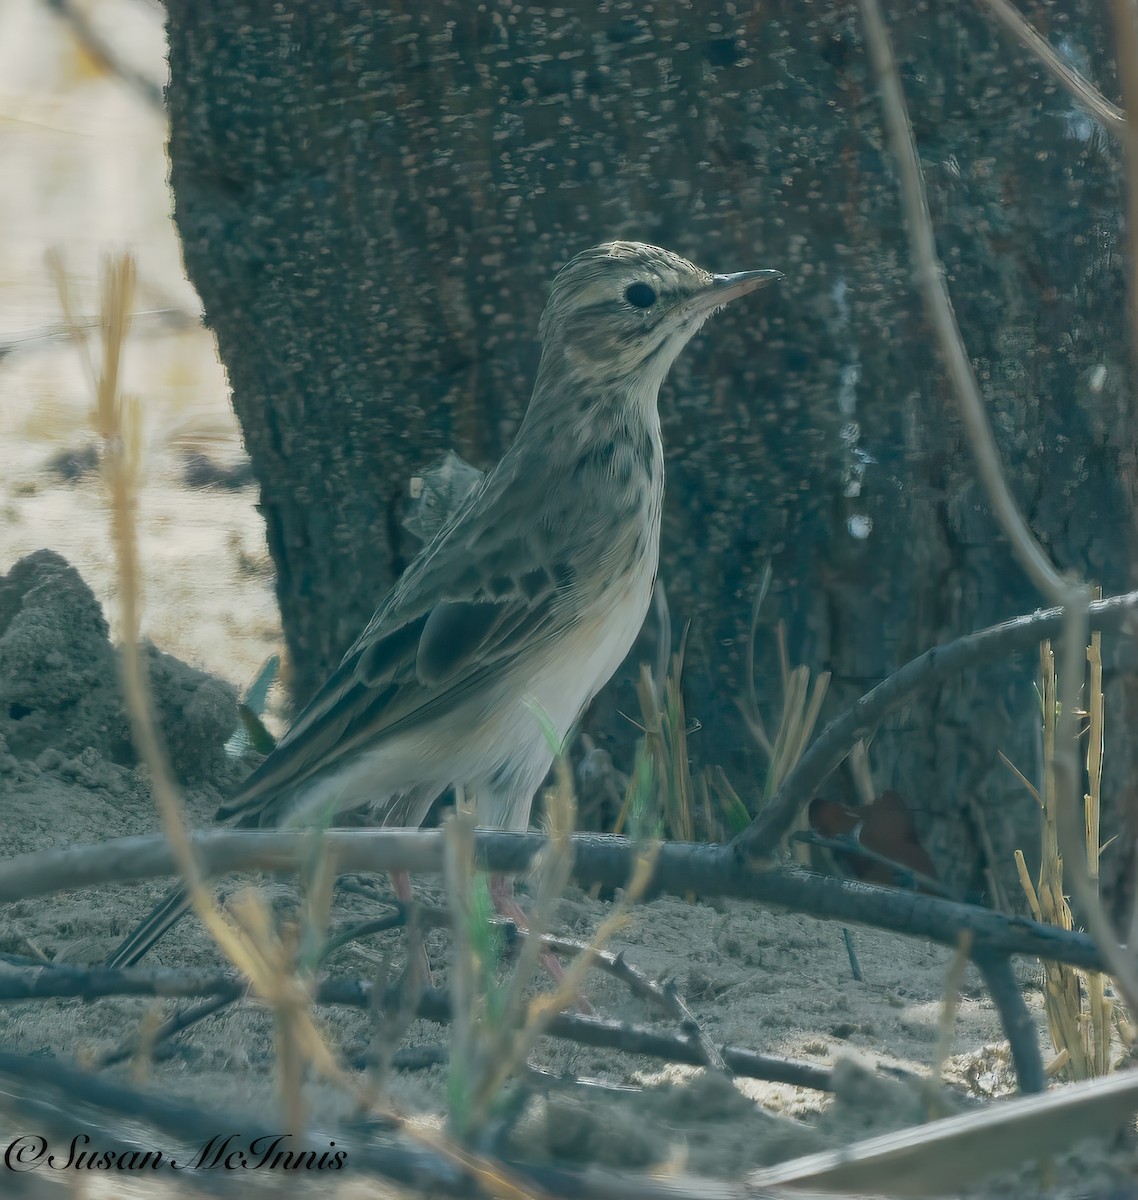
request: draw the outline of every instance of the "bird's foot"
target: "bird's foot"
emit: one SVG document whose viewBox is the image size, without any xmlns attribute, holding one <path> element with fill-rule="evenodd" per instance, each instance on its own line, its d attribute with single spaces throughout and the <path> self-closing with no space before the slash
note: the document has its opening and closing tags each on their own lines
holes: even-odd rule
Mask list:
<svg viewBox="0 0 1138 1200">
<path fill-rule="evenodd" d="M 494 876 L 491 880 L 490 889 L 492 902 L 499 915 L 510 921 L 521 930 L 529 932 L 529 919 L 515 898 L 512 879 Z M 566 972 L 556 955 L 550 949 L 543 949 L 539 958 L 542 966 L 555 984 L 560 985 L 564 979 Z M 575 1002 L 575 1008 L 580 1014 L 589 1016 L 594 1015 L 594 1010 L 588 1000 L 582 995 L 577 995 Z"/>
</svg>

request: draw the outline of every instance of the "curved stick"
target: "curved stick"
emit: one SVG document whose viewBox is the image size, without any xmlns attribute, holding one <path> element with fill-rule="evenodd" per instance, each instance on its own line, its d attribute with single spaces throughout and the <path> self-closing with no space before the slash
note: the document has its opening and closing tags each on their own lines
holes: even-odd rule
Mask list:
<svg viewBox="0 0 1138 1200">
<path fill-rule="evenodd" d="M 962 931 L 971 931 L 975 953 L 1028 954 L 1094 970 L 1105 970 L 1104 960 L 1092 940 L 1079 933 L 963 903 L 794 870 L 757 871 L 728 845 L 672 843 L 659 846 L 647 894 L 730 896 L 794 910 L 826 920 L 863 924 L 955 947 Z M 19 900 L 111 881 L 139 880 L 177 873 L 175 858 L 162 835 L 118 839 L 104 844 L 30 853 L 0 862 L 0 902 Z M 322 836 L 322 845 L 332 857 L 336 874 L 401 869 L 434 874 L 443 869 L 443 848 L 440 830 L 330 830 Z M 313 853 L 310 832 L 218 831 L 190 835 L 203 873 L 214 876 L 242 870 L 289 871 Z M 624 887 L 630 878 L 641 847 L 625 838 L 581 833 L 571 839 L 574 852 L 573 878 L 582 886 Z M 478 830 L 475 837 L 478 866 L 498 874 L 523 874 L 546 841 L 541 834 Z"/>
<path fill-rule="evenodd" d="M 1044 639 L 1058 636 L 1063 630 L 1064 610 L 1054 608 L 1013 619 L 933 648 L 904 665 L 826 726 L 757 817 L 731 843 L 738 853 L 749 858 L 767 857 L 792 825 L 799 810 L 813 797 L 822 781 L 844 760 L 856 741 L 872 733 L 882 719 L 909 701 L 915 694 L 992 660 L 1031 649 Z M 1096 630 L 1118 630 L 1138 614 L 1138 592 L 1130 592 L 1094 602 L 1089 606 L 1089 626 Z"/>
</svg>

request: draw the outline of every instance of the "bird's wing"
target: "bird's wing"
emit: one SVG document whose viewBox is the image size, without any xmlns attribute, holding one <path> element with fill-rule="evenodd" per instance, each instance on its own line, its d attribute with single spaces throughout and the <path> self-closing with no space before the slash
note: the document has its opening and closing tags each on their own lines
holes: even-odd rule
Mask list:
<svg viewBox="0 0 1138 1200">
<path fill-rule="evenodd" d="M 275 797 L 289 792 L 358 752 L 375 746 L 410 725 L 445 714 L 477 690 L 491 687 L 524 655 L 558 633 L 570 618 L 558 597 L 571 574 L 525 537 L 511 535 L 532 526 L 533 514 L 519 524 L 504 481 L 490 478 L 411 564 L 339 666 L 294 721 L 284 738 L 218 813 L 218 819 L 252 815 L 271 805 Z"/>
</svg>

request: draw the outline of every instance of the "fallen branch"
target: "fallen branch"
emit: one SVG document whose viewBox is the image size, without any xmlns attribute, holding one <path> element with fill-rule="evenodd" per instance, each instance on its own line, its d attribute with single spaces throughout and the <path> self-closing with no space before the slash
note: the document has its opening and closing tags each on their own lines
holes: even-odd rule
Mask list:
<svg viewBox="0 0 1138 1200">
<path fill-rule="evenodd" d="M 796 870 L 756 871 L 738 856 L 733 845 L 671 843 L 660 846 L 647 895 L 732 896 L 848 924 L 860 924 L 956 947 L 963 930 L 973 934 L 973 956 L 1025 954 L 1095 970 L 1107 969 L 1093 941 L 1081 934 L 972 905 Z M 36 852 L 0 861 L 0 902 L 10 902 L 98 884 L 173 876 L 179 868 L 162 835 L 118 839 L 95 845 Z M 439 830 L 358 830 L 330 830 L 322 836 L 340 874 L 403 868 L 412 872 L 440 873 L 444 849 Z M 215 877 L 239 870 L 287 871 L 312 852 L 309 832 L 212 830 L 190 835 L 203 872 Z M 574 852 L 573 878 L 581 886 L 623 887 L 629 877 L 639 847 L 626 838 L 580 833 L 571 839 Z M 546 840 L 540 833 L 478 830 L 475 835 L 478 866 L 493 873 L 522 875 Z"/>
<path fill-rule="evenodd" d="M 77 998 L 88 1000 L 118 996 L 236 1000 L 248 991 L 247 983 L 237 973 L 133 967 L 123 970 L 62 964 L 22 963 L 0 962 L 0 1002 L 27 1001 L 48 998 Z M 637 1024 L 612 1022 L 565 1012 L 554 1018 L 546 1031 L 547 1035 L 581 1044 L 652 1057 L 693 1066 L 707 1066 L 709 1057 L 737 1075 L 820 1090 L 830 1089 L 830 1069 L 799 1061 L 781 1059 L 734 1046 L 717 1047 L 709 1056 L 709 1044 L 702 1032 L 667 1034 Z M 315 984 L 313 995 L 315 1003 L 374 1011 L 396 1012 L 405 1001 L 399 986 L 387 987 L 379 995 L 370 980 L 326 977 Z M 425 987 L 415 1006 L 416 1016 L 442 1023 L 451 1021 L 451 1002 L 448 993 Z"/>
</svg>

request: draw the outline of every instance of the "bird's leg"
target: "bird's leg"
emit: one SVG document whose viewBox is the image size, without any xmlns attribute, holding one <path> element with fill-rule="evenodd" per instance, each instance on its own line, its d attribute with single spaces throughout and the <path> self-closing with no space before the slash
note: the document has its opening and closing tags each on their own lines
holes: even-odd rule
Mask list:
<svg viewBox="0 0 1138 1200">
<path fill-rule="evenodd" d="M 414 901 L 414 895 L 409 872 L 402 870 L 390 870 L 389 875 L 392 888 L 397 898 L 405 907 L 409 914 Z M 421 966 L 423 973 L 424 985 L 429 988 L 434 988 L 435 984 L 424 944 L 420 938 L 419 950 L 422 958 Z"/>
<path fill-rule="evenodd" d="M 495 909 L 503 918 L 511 921 L 523 931 L 530 932 L 529 919 L 515 898 L 513 881 L 510 876 L 492 875 L 490 879 L 490 895 Z M 565 976 L 565 971 L 560 962 L 551 950 L 543 949 L 540 956 L 540 962 L 555 984 L 560 984 Z M 576 1004 L 578 1011 L 585 1015 L 593 1015 L 593 1010 L 587 999 L 582 995 L 577 997 Z"/>
<path fill-rule="evenodd" d="M 507 876 L 492 875 L 490 881 L 490 894 L 495 909 L 502 918 L 513 922 L 521 931 L 529 932 L 529 919 L 515 898 L 513 879 Z M 563 980 L 565 972 L 560 962 L 550 950 L 544 949 L 540 957 L 541 963 L 554 982 L 559 984 Z"/>
</svg>

